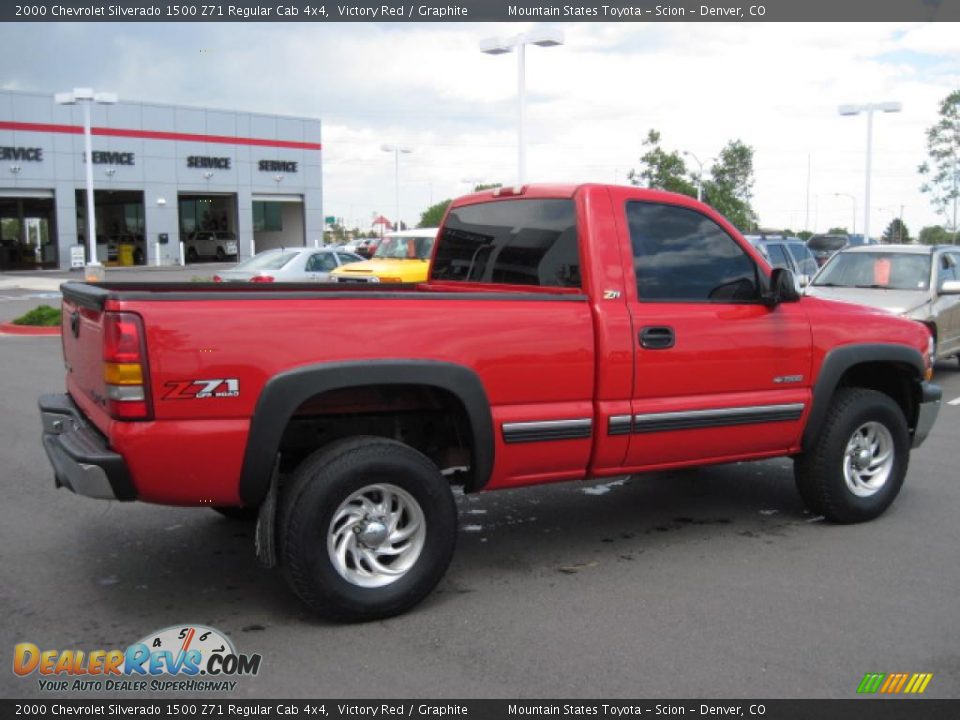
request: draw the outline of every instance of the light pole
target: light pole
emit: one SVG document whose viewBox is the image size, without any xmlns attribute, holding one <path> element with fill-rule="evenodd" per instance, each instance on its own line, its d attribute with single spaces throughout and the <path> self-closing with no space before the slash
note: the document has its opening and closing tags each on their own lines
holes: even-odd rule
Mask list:
<svg viewBox="0 0 960 720">
<path fill-rule="evenodd" d="M 551 30 L 541 30 L 521 34 L 508 38 L 488 38 L 480 42 L 480 50 L 486 54 L 497 55 L 511 52 L 517 49 L 518 65 L 518 174 L 517 185 L 523 185 L 526 173 L 525 117 L 525 47 L 530 44 L 545 47 L 559 46 L 563 44 L 563 31 Z"/>
<path fill-rule="evenodd" d="M 856 199 L 854 195 L 847 193 L 834 193 L 834 197 L 846 197 L 850 199 L 852 203 L 852 225 L 851 234 L 855 234 L 856 228 Z"/>
<path fill-rule="evenodd" d="M 395 208 L 396 212 L 395 221 L 395 227 L 396 231 L 400 231 L 401 227 L 400 222 L 399 175 L 399 158 L 401 153 L 405 154 L 409 154 L 413 152 L 411 148 L 404 146 L 392 144 L 385 144 L 380 147 L 382 151 L 394 153 L 395 161 Z"/>
<path fill-rule="evenodd" d="M 94 196 L 92 150 L 91 113 L 91 105 L 95 103 L 108 105 L 117 103 L 118 99 L 116 94 L 104 92 L 96 93 L 90 88 L 74 88 L 71 92 L 56 93 L 54 97 L 56 103 L 62 105 L 74 105 L 79 104 L 83 107 L 84 123 L 86 193 L 87 208 L 86 218 L 88 249 L 88 266 L 100 266 L 96 252 L 95 211 Z"/>
<path fill-rule="evenodd" d="M 701 162 L 697 156 L 692 152 L 684 150 L 682 151 L 682 155 L 690 157 L 698 164 L 697 187 L 697 200 L 702 202 L 702 186 L 704 162 Z M 715 156 L 708 159 L 706 162 L 709 163 L 716 160 Z"/>
<path fill-rule="evenodd" d="M 838 108 L 840 116 L 851 116 L 858 115 L 862 112 L 867 113 L 867 140 L 866 159 L 864 235 L 865 242 L 869 242 L 870 214 L 870 195 L 871 173 L 873 113 L 876 109 L 886 113 L 894 113 L 902 111 L 902 104 L 898 102 L 881 102 L 879 103 L 869 103 L 861 105 L 842 105 Z"/>
</svg>

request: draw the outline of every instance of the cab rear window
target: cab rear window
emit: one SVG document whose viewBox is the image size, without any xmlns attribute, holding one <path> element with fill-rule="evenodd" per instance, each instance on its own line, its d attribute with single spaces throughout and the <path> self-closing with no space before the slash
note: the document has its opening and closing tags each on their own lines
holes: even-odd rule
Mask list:
<svg viewBox="0 0 960 720">
<path fill-rule="evenodd" d="M 581 272 L 574 203 L 568 199 L 518 199 L 482 203 L 454 208 L 449 212 L 440 235 L 431 275 L 433 280 L 581 288 Z"/>
</svg>

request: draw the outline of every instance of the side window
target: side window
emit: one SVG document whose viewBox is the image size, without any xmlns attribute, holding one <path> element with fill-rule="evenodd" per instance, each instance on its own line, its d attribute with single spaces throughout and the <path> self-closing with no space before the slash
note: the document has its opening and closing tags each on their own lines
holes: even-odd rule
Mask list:
<svg viewBox="0 0 960 720">
<path fill-rule="evenodd" d="M 800 274 L 811 276 L 816 274 L 818 268 L 815 258 L 809 249 L 804 245 L 797 243 L 792 243 L 786 245 L 788 251 L 794 259 L 797 270 Z"/>
<path fill-rule="evenodd" d="M 441 233 L 431 276 L 435 280 L 580 288 L 581 277 L 574 201 L 567 199 L 511 199 L 463 206 L 452 209 L 448 215 Z"/>
<path fill-rule="evenodd" d="M 671 205 L 634 201 L 628 202 L 626 211 L 632 246 L 639 301 L 750 302 L 759 300 L 758 271 L 754 262 L 736 242 L 717 224 L 699 212 Z"/>
<path fill-rule="evenodd" d="M 317 253 L 312 255 L 306 266 L 307 272 L 328 272 L 332 270 L 336 267 L 336 262 L 332 253 Z"/>
<path fill-rule="evenodd" d="M 776 243 L 770 244 L 767 243 L 768 258 L 772 267 L 781 267 L 791 269 L 791 265 L 785 253 L 784 246 Z"/>
</svg>

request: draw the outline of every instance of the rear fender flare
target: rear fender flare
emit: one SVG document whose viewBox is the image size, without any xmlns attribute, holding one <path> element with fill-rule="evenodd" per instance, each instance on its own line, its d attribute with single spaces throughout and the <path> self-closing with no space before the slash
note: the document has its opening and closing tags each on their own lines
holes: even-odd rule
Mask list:
<svg viewBox="0 0 960 720">
<path fill-rule="evenodd" d="M 492 416 L 489 401 L 479 376 L 472 369 L 446 362 L 418 360 L 375 360 L 358 362 L 328 363 L 301 367 L 283 372 L 269 379 L 260 394 L 251 420 L 240 478 L 239 493 L 245 506 L 257 506 L 262 502 L 269 488 L 271 474 L 283 434 L 296 409 L 309 398 L 329 391 L 373 385 L 423 385 L 447 391 L 463 403 L 469 421 L 472 446 L 472 465 L 467 491 L 481 490 L 487 483 L 492 472 L 494 456 L 494 437 Z"/>
</svg>

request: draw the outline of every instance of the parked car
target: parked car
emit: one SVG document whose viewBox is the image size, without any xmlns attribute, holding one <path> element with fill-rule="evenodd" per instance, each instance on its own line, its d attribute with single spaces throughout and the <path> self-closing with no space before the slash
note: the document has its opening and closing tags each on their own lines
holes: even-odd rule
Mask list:
<svg viewBox="0 0 960 720">
<path fill-rule="evenodd" d="M 371 259 L 332 272 L 332 279 L 338 282 L 357 283 L 414 283 L 426 281 L 429 273 L 430 260 L 438 228 L 420 228 L 386 234 Z"/>
<path fill-rule="evenodd" d="M 814 254 L 800 238 L 789 236 L 755 235 L 746 235 L 746 239 L 758 249 L 770 263 L 772 267 L 783 267 L 791 270 L 797 278 L 801 286 L 806 286 L 817 272 L 819 268 Z"/>
<path fill-rule="evenodd" d="M 407 287 L 203 285 L 173 288 L 163 283 L 65 283 L 62 287 L 65 390 L 40 397 L 42 439 L 57 485 L 90 497 L 200 507 L 258 518 L 254 548 L 265 565 L 280 567 L 293 592 L 313 611 L 339 620 L 373 620 L 405 611 L 427 596 L 445 574 L 457 540 L 458 511 L 453 485 L 468 493 L 774 457 L 792 458 L 797 489 L 810 512 L 840 524 L 878 518 L 895 500 L 906 478 L 911 450 L 926 440 L 939 411 L 942 391 L 931 382 L 931 333 L 920 323 L 855 305 L 799 295 L 791 270 L 772 268 L 717 211 L 689 197 L 633 187 L 588 185 L 528 185 L 476 193 L 453 201 L 438 235 L 429 282 Z M 848 531 L 819 541 L 822 552 L 848 552 Z M 132 544 L 117 543 L 118 552 L 138 553 Z"/>
<path fill-rule="evenodd" d="M 330 272 L 341 266 L 364 261 L 360 256 L 327 248 L 287 248 L 264 251 L 230 269 L 214 275 L 213 282 L 331 282 Z"/>
<path fill-rule="evenodd" d="M 867 305 L 922 322 L 929 328 L 934 339 L 937 359 L 960 355 L 960 246 L 894 245 L 863 245 L 845 249 L 835 254 L 807 288 L 806 295 Z"/>
<path fill-rule="evenodd" d="M 198 230 L 191 234 L 185 242 L 185 253 L 187 262 L 195 262 L 201 258 L 214 258 L 221 261 L 238 256 L 238 245 L 236 236 L 232 231 L 209 230 Z"/>
<path fill-rule="evenodd" d="M 381 242 L 382 238 L 377 237 L 373 238 L 367 238 L 362 240 L 357 244 L 355 252 L 365 258 L 368 259 L 372 258 Z"/>
<path fill-rule="evenodd" d="M 834 234 L 813 235 L 807 242 L 807 246 L 813 253 L 818 265 L 822 267 L 833 254 L 848 245 L 849 239 L 848 235 Z"/>
</svg>

